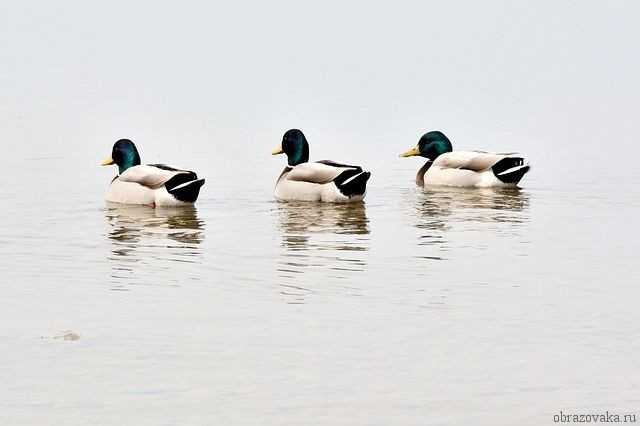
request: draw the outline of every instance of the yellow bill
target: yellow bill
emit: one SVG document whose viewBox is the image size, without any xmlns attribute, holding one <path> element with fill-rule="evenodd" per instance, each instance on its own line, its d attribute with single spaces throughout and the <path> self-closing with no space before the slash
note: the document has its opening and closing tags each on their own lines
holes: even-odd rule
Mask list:
<svg viewBox="0 0 640 426">
<path fill-rule="evenodd" d="M 282 154 L 284 151 L 283 152 L 282 147 L 279 147 L 274 150 L 273 150 L 271 154 L 274 155 Z"/>
<path fill-rule="evenodd" d="M 419 146 L 417 144 L 415 147 L 403 153 L 399 154 L 400 157 L 406 157 L 415 156 L 419 156 L 420 154 Z"/>
<path fill-rule="evenodd" d="M 114 162 L 111 156 L 109 156 L 106 160 L 101 163 L 102 166 L 106 166 L 114 164 Z"/>
</svg>

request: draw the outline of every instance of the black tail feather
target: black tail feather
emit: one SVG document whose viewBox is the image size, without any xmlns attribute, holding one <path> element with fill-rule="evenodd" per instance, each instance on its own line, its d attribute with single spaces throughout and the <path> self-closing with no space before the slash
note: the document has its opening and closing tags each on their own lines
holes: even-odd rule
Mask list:
<svg viewBox="0 0 640 426">
<path fill-rule="evenodd" d="M 346 170 L 337 177 L 333 181 L 342 194 L 346 196 L 352 196 L 363 195 L 366 191 L 366 185 L 371 173 L 369 172 L 364 172 L 359 167 L 358 169 Z"/>
<path fill-rule="evenodd" d="M 506 157 L 497 162 L 492 168 L 494 175 L 502 182 L 510 184 L 517 184 L 530 169 L 530 166 L 524 164 L 524 159 L 520 157 Z"/>
<path fill-rule="evenodd" d="M 196 174 L 192 172 L 187 172 L 178 174 L 173 177 L 164 184 L 168 192 L 180 201 L 191 203 L 195 202 L 198 198 L 200 189 L 206 180 L 202 179 L 198 179 Z"/>
</svg>

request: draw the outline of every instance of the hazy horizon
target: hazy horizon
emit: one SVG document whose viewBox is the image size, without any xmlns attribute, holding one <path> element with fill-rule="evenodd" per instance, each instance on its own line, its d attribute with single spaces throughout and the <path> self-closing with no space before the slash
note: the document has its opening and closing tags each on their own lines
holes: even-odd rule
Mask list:
<svg viewBox="0 0 640 426">
<path fill-rule="evenodd" d="M 319 156 L 323 145 L 334 143 L 361 148 L 364 158 L 379 156 L 392 157 L 429 130 L 440 129 L 449 135 L 457 149 L 519 150 L 536 162 L 554 156 L 549 151 L 597 160 L 605 153 L 619 158 L 620 149 L 635 154 L 635 123 L 640 107 L 639 59 L 640 31 L 636 23 L 640 6 L 633 2 L 457 2 L 442 4 L 395 2 L 384 5 L 361 2 L 288 2 L 182 3 L 176 7 L 151 3 L 90 5 L 82 2 L 59 4 L 11 4 L 3 6 L 0 29 L 5 53 L 0 61 L 0 88 L 2 92 L 0 138 L 18 152 L 70 148 L 88 153 L 108 146 L 124 136 L 144 145 L 177 141 L 182 148 L 196 150 L 204 144 L 259 156 L 278 142 L 285 129 L 296 127 L 304 130 Z"/>
</svg>

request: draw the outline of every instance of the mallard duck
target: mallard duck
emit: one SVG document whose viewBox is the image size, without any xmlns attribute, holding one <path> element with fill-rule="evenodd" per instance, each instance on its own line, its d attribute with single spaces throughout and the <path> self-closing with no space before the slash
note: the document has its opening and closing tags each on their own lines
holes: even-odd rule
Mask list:
<svg viewBox="0 0 640 426">
<path fill-rule="evenodd" d="M 115 164 L 119 166 L 119 173 L 111 182 L 106 197 L 107 201 L 128 204 L 140 204 L 156 206 L 174 206 L 189 205 L 195 202 L 199 194 L 200 188 L 204 183 L 204 179 L 198 179 L 195 172 L 178 169 L 162 164 L 141 165 L 140 156 L 133 142 L 127 139 L 120 139 L 114 145 L 110 157 L 101 164 L 105 166 Z"/>
<path fill-rule="evenodd" d="M 474 151 L 453 151 L 452 145 L 448 138 L 440 131 L 432 131 L 423 135 L 415 147 L 401 154 L 400 157 L 421 156 L 427 158 L 427 163 L 418 171 L 415 182 L 419 185 L 442 185 L 462 187 L 492 187 L 509 186 L 514 187 L 530 169 L 529 165 L 524 163 L 524 158 L 510 154 L 496 154 Z"/>
<path fill-rule="evenodd" d="M 289 200 L 335 202 L 348 202 L 361 201 L 366 195 L 366 184 L 370 176 L 370 172 L 365 172 L 361 167 L 325 160 L 314 162 L 308 162 L 309 156 L 309 145 L 302 131 L 295 129 L 291 129 L 284 134 L 281 145 L 273 151 L 272 155 L 286 153 L 288 160 L 288 164 L 282 172 L 277 181 L 275 191 L 275 198 L 282 200 Z"/>
</svg>

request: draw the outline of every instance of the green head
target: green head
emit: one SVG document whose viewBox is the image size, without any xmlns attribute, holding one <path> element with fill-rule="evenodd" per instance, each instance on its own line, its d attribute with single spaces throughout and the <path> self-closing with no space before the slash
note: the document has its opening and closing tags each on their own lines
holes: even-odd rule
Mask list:
<svg viewBox="0 0 640 426">
<path fill-rule="evenodd" d="M 431 131 L 422 135 L 416 147 L 399 155 L 402 157 L 406 157 L 419 155 L 433 161 L 440 155 L 449 152 L 453 150 L 452 145 L 448 138 L 440 131 Z"/>
<path fill-rule="evenodd" d="M 290 129 L 283 136 L 281 146 L 272 152 L 273 155 L 285 153 L 288 158 L 288 165 L 292 167 L 302 163 L 308 162 L 309 156 L 309 145 L 302 131 L 295 129 Z"/>
<path fill-rule="evenodd" d="M 101 164 L 104 166 L 114 164 L 118 165 L 119 169 L 119 174 L 121 174 L 129 168 L 141 164 L 141 160 L 138 152 L 133 142 L 127 139 L 121 139 L 116 142 L 113 147 L 111 156 Z"/>
</svg>

